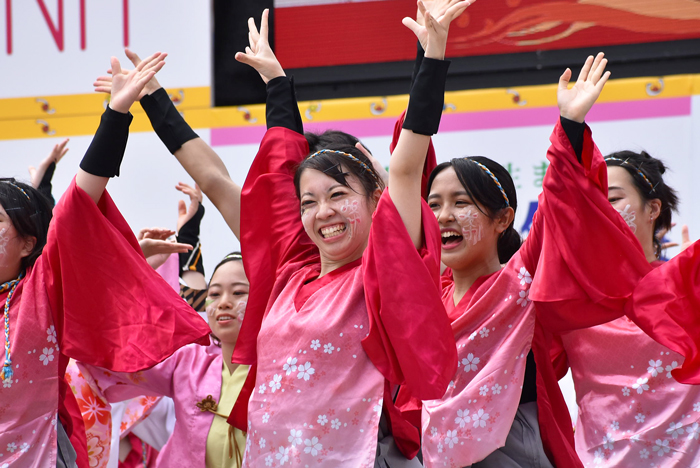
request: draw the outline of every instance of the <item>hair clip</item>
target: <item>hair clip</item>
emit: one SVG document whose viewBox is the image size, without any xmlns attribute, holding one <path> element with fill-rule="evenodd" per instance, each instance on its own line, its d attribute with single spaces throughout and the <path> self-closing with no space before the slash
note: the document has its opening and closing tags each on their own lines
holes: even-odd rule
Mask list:
<svg viewBox="0 0 700 468">
<path fill-rule="evenodd" d="M 26 191 L 19 186 L 15 184 L 15 179 L 13 178 L 2 178 L 1 180 L 0 178 L 0 182 L 4 182 L 14 187 L 18 190 L 29 200 L 32 200 L 29 196 Z"/>
<path fill-rule="evenodd" d="M 351 154 L 339 151 L 327 149 L 324 149 L 312 154 L 306 159 L 311 159 L 319 155 L 326 153 L 331 153 L 345 156 L 349 158 L 362 166 L 363 168 L 371 173 L 373 173 L 369 166 Z"/>
</svg>

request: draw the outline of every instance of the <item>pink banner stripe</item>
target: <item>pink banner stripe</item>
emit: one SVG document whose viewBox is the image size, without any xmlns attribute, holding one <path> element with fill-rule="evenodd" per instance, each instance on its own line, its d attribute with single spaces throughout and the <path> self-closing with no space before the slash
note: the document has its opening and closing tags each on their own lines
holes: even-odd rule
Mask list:
<svg viewBox="0 0 700 468">
<path fill-rule="evenodd" d="M 545 125 L 554 125 L 559 111 L 555 106 L 541 108 L 526 108 L 492 111 L 460 113 L 445 113 L 442 118 L 440 132 L 448 132 L 510 128 Z M 675 98 L 604 103 L 595 104 L 586 121 L 597 122 L 680 116 L 688 116 L 691 112 L 691 97 L 679 97 Z M 337 121 L 305 124 L 305 130 L 319 132 L 329 129 L 341 130 L 361 138 L 366 137 L 391 135 L 396 119 L 392 117 L 357 120 Z M 260 143 L 265 132 L 265 126 L 252 126 L 250 127 L 235 127 L 212 129 L 211 134 L 212 146 L 234 145 Z"/>
</svg>

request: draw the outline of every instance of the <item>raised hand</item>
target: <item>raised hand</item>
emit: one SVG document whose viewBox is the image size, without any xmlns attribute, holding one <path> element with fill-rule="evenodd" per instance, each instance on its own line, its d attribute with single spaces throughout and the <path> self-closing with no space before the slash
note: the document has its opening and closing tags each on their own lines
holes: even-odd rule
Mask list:
<svg viewBox="0 0 700 468">
<path fill-rule="evenodd" d="M 49 166 L 53 163 L 58 163 L 65 155 L 69 150 L 66 146 L 70 139 L 66 138 L 62 142 L 55 145 L 51 152 L 36 168 L 33 166 L 29 166 L 28 170 L 30 175 L 31 184 L 34 188 L 38 188 Z"/>
<path fill-rule="evenodd" d="M 444 15 L 449 8 L 461 1 L 459 0 L 423 0 L 423 4 L 426 10 L 429 11 L 434 18 L 438 18 Z M 420 7 L 417 9 L 416 22 L 421 26 L 425 26 L 425 20 Z M 418 37 L 424 52 L 427 46 L 427 31 L 426 31 Z"/>
<path fill-rule="evenodd" d="M 560 77 L 557 95 L 559 109 L 561 116 L 570 120 L 583 123 L 587 114 L 600 95 L 605 84 L 610 76 L 610 72 L 605 70 L 607 62 L 602 52 L 595 57 L 589 56 L 584 65 L 574 86 L 569 89 L 568 87 L 572 74 L 571 69 L 567 68 L 563 75 Z"/>
<path fill-rule="evenodd" d="M 119 61 L 116 57 L 112 57 L 111 62 L 112 75 L 110 108 L 118 112 L 127 113 L 134 102 L 142 96 L 142 92 L 146 85 L 165 64 L 164 60 L 167 54 L 161 53 L 156 53 L 139 63 L 134 70 L 124 72 L 121 67 Z"/>
<path fill-rule="evenodd" d="M 95 92 L 102 92 L 107 94 L 111 94 L 113 70 L 111 68 L 107 70 L 108 75 L 104 75 L 97 78 L 93 84 Z M 146 84 L 138 97 L 138 101 L 147 94 L 151 94 L 161 88 L 161 86 L 154 75 Z M 136 53 L 125 47 L 125 54 L 136 68 L 142 61 Z M 127 74 L 132 70 L 122 69 L 122 74 Z"/>
<path fill-rule="evenodd" d="M 196 214 L 203 199 L 202 191 L 196 183 L 194 187 L 184 183 L 180 182 L 176 185 L 176 189 L 189 196 L 190 200 L 190 204 L 187 208 L 185 201 L 180 200 L 178 204 L 178 210 L 177 231 L 180 232 L 180 229 Z"/>
<path fill-rule="evenodd" d="M 249 47 L 246 47 L 245 53 L 239 52 L 235 54 L 235 59 L 254 68 L 260 75 L 263 80 L 266 84 L 273 79 L 282 76 L 286 76 L 282 67 L 271 49 L 268 39 L 268 26 L 269 10 L 265 9 L 262 14 L 260 31 L 258 31 L 253 18 L 249 18 L 248 22 L 249 32 Z"/>
<path fill-rule="evenodd" d="M 444 58 L 449 27 L 451 22 L 462 14 L 467 7 L 472 4 L 475 0 L 463 0 L 459 1 L 441 0 L 435 0 L 431 6 L 435 12 L 435 15 L 430 11 L 422 0 L 418 0 L 418 16 L 423 18 L 423 25 L 408 17 L 404 18 L 402 22 L 407 27 L 412 30 L 420 42 L 425 52 L 425 57 L 442 60 Z"/>
<path fill-rule="evenodd" d="M 146 228 L 141 230 L 137 236 L 138 241 L 144 255 L 149 264 L 152 268 L 156 269 L 165 263 L 170 255 L 174 253 L 184 253 L 190 251 L 193 247 L 187 244 L 182 244 L 169 241 L 168 238 L 175 234 L 175 231 L 163 228 Z"/>
</svg>

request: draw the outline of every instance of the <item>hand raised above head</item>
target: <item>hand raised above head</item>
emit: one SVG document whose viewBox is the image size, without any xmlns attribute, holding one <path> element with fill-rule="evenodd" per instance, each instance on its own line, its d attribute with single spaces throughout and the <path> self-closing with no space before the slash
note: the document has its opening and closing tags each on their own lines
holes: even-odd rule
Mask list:
<svg viewBox="0 0 700 468">
<path fill-rule="evenodd" d="M 282 67 L 271 49 L 268 39 L 268 26 L 269 10 L 265 9 L 262 14 L 260 31 L 258 31 L 253 18 L 249 18 L 248 22 L 249 32 L 249 45 L 244 52 L 239 52 L 235 54 L 235 59 L 254 68 L 260 75 L 263 80 L 266 84 L 273 79 L 285 75 L 284 71 Z"/>
<path fill-rule="evenodd" d="M 111 62 L 112 72 L 110 108 L 118 112 L 127 113 L 134 102 L 139 99 L 146 85 L 165 64 L 164 60 L 167 54 L 161 53 L 156 53 L 139 63 L 134 70 L 123 72 L 119 61 L 116 57 L 112 57 Z"/>
<path fill-rule="evenodd" d="M 179 233 L 181 228 L 190 220 L 192 219 L 197 212 L 203 199 L 203 195 L 201 190 L 197 184 L 193 187 L 180 181 L 176 186 L 177 190 L 189 196 L 190 200 L 189 208 L 183 200 L 178 201 L 178 209 L 177 232 Z"/>
<path fill-rule="evenodd" d="M 65 155 L 70 150 L 66 146 L 69 141 L 68 137 L 61 142 L 55 145 L 50 153 L 37 167 L 29 166 L 28 170 L 30 174 L 31 185 L 35 188 L 38 188 L 47 170 L 52 163 L 58 164 L 58 163 Z"/>
<path fill-rule="evenodd" d="M 444 58 L 448 33 L 451 22 L 462 14 L 468 6 L 472 4 L 475 0 L 463 0 L 459 1 L 441 0 L 435 0 L 430 7 L 434 10 L 430 11 L 422 0 L 418 0 L 418 18 L 422 18 L 424 24 L 420 24 L 414 19 L 407 17 L 402 20 L 403 24 L 414 32 L 425 52 L 425 57 L 442 60 Z"/>
<path fill-rule="evenodd" d="M 569 89 L 568 87 L 572 74 L 571 70 L 567 68 L 564 73 L 560 78 L 557 95 L 558 104 L 561 116 L 570 120 L 583 123 L 587 114 L 590 110 L 598 98 L 611 74 L 610 71 L 605 71 L 607 60 L 602 52 L 595 57 L 589 56 L 584 64 L 577 80 L 573 87 Z"/>
</svg>

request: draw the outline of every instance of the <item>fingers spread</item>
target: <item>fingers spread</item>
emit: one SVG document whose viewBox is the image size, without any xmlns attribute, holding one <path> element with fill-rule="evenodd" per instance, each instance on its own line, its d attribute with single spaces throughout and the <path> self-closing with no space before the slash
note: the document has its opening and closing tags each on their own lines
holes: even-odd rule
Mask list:
<svg viewBox="0 0 700 468">
<path fill-rule="evenodd" d="M 118 74 L 122 73 L 120 64 L 119 60 L 115 57 L 111 57 L 111 62 L 110 60 L 112 71 L 113 69 L 113 74 Z"/>
<path fill-rule="evenodd" d="M 589 56 L 583 66 L 580 72 L 577 80 L 577 84 L 585 82 L 588 78 L 594 58 L 593 56 Z"/>
<path fill-rule="evenodd" d="M 558 88 L 561 92 L 567 89 L 572 75 L 572 72 L 570 68 L 567 68 L 561 76 L 559 80 Z"/>
<path fill-rule="evenodd" d="M 402 24 L 408 28 L 417 36 L 418 36 L 422 28 L 416 21 L 409 17 L 405 17 L 402 21 Z"/>
</svg>

